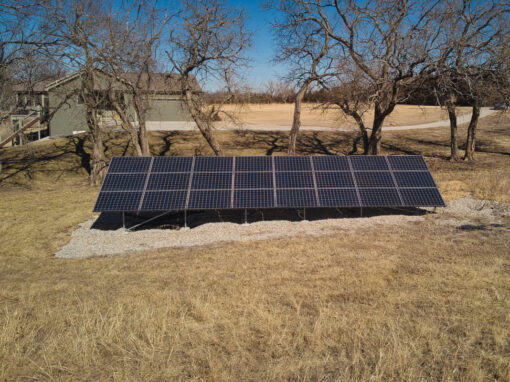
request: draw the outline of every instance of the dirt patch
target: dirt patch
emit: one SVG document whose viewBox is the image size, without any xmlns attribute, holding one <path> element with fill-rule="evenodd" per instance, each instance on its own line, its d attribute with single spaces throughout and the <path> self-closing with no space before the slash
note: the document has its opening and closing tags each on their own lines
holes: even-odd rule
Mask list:
<svg viewBox="0 0 510 382">
<path fill-rule="evenodd" d="M 259 221 L 249 224 L 239 224 L 228 222 L 204 223 L 193 228 L 169 229 L 143 229 L 136 231 L 129 231 L 123 228 L 95 228 L 96 219 L 90 219 L 83 223 L 73 232 L 71 241 L 54 255 L 61 258 L 79 258 L 110 255 L 164 248 L 208 246 L 217 246 L 227 242 L 238 242 L 254 240 L 265 240 L 302 235 L 306 235 L 315 237 L 334 234 L 340 232 L 353 233 L 359 230 L 371 228 L 381 225 L 390 225 L 402 230 L 409 224 L 430 220 L 437 224 L 460 227 L 459 229 L 474 227 L 505 227 L 510 216 L 510 204 L 479 200 L 468 197 L 451 201 L 446 208 L 439 208 L 431 215 L 389 215 L 365 217 L 329 218 L 312 221 L 291 221 L 283 220 Z"/>
</svg>

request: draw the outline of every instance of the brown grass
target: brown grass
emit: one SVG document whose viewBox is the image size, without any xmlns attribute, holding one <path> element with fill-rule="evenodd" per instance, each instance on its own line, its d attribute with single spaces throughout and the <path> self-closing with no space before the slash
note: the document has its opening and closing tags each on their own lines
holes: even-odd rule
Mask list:
<svg viewBox="0 0 510 382">
<path fill-rule="evenodd" d="M 467 381 L 510 380 L 510 283 L 509 234 L 507 228 L 467 231 L 436 225 L 432 219 L 400 228 L 381 228 L 311 239 L 307 237 L 232 244 L 211 248 L 160 250 L 114 257 L 66 261 L 50 256 L 65 243 L 78 223 L 91 216 L 91 209 L 98 190 L 87 186 L 78 137 L 38 144 L 37 149 L 17 148 L 0 151 L 4 169 L 0 192 L 0 308 L 0 380 L 32 379 L 53 380 L 339 380 L 351 381 L 422 380 Z M 446 199 L 468 194 L 509 202 L 510 145 L 508 139 L 509 114 L 483 119 L 479 136 L 480 150 L 474 163 L 449 163 L 447 129 L 386 133 L 384 153 L 424 153 Z M 218 132 L 228 154 L 284 154 L 286 142 L 284 134 Z M 209 153 L 199 137 L 193 132 L 154 134 L 151 139 L 154 154 L 193 154 L 195 149 Z M 304 134 L 299 145 L 300 153 L 347 153 L 351 142 L 348 134 Z M 108 155 L 122 154 L 126 148 L 123 136 L 111 136 L 107 141 Z"/>
<path fill-rule="evenodd" d="M 248 104 L 243 106 L 235 105 L 226 105 L 225 110 L 231 112 L 236 112 L 241 122 L 247 125 L 266 125 L 289 126 L 292 122 L 294 105 L 291 103 L 284 104 L 273 103 L 269 104 Z M 385 126 L 394 126 L 411 125 L 432 122 L 448 118 L 447 112 L 440 107 L 434 106 L 397 105 L 393 113 L 389 116 L 385 122 Z M 329 110 L 325 112 L 316 104 L 310 103 L 304 103 L 302 111 L 302 126 L 309 126 L 342 127 L 355 127 L 355 124 L 339 110 Z M 458 114 L 460 115 L 471 112 L 469 107 L 458 107 Z M 373 119 L 373 111 L 369 110 L 364 117 L 367 124 Z"/>
</svg>

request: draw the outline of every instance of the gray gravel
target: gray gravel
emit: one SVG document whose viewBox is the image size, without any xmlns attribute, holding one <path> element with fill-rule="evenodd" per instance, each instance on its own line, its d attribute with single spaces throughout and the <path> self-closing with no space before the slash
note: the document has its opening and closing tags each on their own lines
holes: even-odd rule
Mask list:
<svg viewBox="0 0 510 382">
<path fill-rule="evenodd" d="M 60 258 L 80 258 L 120 254 L 163 248 L 206 246 L 218 246 L 228 242 L 239 242 L 253 240 L 264 240 L 301 235 L 320 236 L 343 232 L 347 233 L 380 225 L 390 225 L 403 231 L 408 223 L 423 222 L 429 216 L 438 224 L 462 227 L 478 227 L 481 219 L 489 224 L 500 224 L 510 217 L 510 204 L 478 200 L 468 197 L 451 201 L 446 208 L 438 208 L 434 215 L 388 215 L 359 218 L 330 218 L 311 221 L 293 221 L 283 220 L 259 221 L 248 224 L 238 224 L 230 222 L 219 222 L 200 224 L 194 228 L 168 229 L 142 229 L 135 231 L 129 231 L 123 228 L 112 227 L 94 228 L 97 224 L 97 219 L 91 219 L 84 222 L 73 232 L 70 242 L 54 255 Z"/>
</svg>

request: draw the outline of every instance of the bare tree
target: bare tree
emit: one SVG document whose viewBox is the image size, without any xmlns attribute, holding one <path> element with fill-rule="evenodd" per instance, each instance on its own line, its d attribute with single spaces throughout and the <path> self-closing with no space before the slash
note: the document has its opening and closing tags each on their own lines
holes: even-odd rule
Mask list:
<svg viewBox="0 0 510 382">
<path fill-rule="evenodd" d="M 406 95 L 400 91 L 403 84 L 407 84 L 415 78 L 419 78 L 431 70 L 430 59 L 439 42 L 438 36 L 442 33 L 442 26 L 437 17 L 440 12 L 439 1 L 427 3 L 406 0 L 344 1 L 339 0 L 324 2 L 320 0 L 292 0 L 298 9 L 302 23 L 312 22 L 324 31 L 334 41 L 341 45 L 342 49 L 338 50 L 342 60 L 351 62 L 362 71 L 369 82 L 372 93 L 369 98 L 374 110 L 374 118 L 369 139 L 368 154 L 379 154 L 382 135 L 383 120 L 394 110 L 396 104 L 405 100 Z"/>
<path fill-rule="evenodd" d="M 328 33 L 312 22 L 303 20 L 300 7 L 296 3 L 284 1 L 269 3 L 265 6 L 278 10 L 282 14 L 282 18 L 273 24 L 278 45 L 278 53 L 275 61 L 290 63 L 291 69 L 287 76 L 289 82 L 297 84 L 297 91 L 294 96 L 294 109 L 292 125 L 289 136 L 288 155 L 295 155 L 297 138 L 301 124 L 301 110 L 303 98 L 312 84 L 323 81 L 326 77 L 331 76 L 332 58 L 327 56 L 334 51 L 334 44 L 330 44 L 330 37 Z"/>
<path fill-rule="evenodd" d="M 89 131 L 89 136 L 93 145 L 90 166 L 89 182 L 93 185 L 99 185 L 106 174 L 107 164 L 104 151 L 103 136 L 99 123 L 98 109 L 104 101 L 104 93 L 98 91 L 98 76 L 97 69 L 102 66 L 101 55 L 98 50 L 108 50 L 108 24 L 111 20 L 112 12 L 102 4 L 92 0 L 50 0 L 45 3 L 45 14 L 47 23 L 56 27 L 51 35 L 59 41 L 58 47 L 50 52 L 60 63 L 67 63 L 70 67 L 79 69 L 80 89 L 70 89 L 71 92 L 79 91 L 79 96 L 85 106 L 86 121 Z"/>
<path fill-rule="evenodd" d="M 175 15 L 170 9 L 160 10 L 152 1 L 142 0 L 134 0 L 123 4 L 121 11 L 121 16 L 109 23 L 110 49 L 104 53 L 102 58 L 115 81 L 109 89 L 109 95 L 110 101 L 120 118 L 124 129 L 130 134 L 132 142 L 138 155 L 149 156 L 150 152 L 146 124 L 146 115 L 150 107 L 150 101 L 155 93 L 153 89 L 161 78 L 154 79 L 153 75 L 155 71 L 157 53 L 159 49 L 162 34 L 167 24 Z M 129 111 L 132 107 L 133 115 Z"/>
<path fill-rule="evenodd" d="M 243 12 L 229 8 L 223 0 L 183 0 L 179 21 L 172 23 L 173 30 L 170 34 L 166 52 L 173 70 L 180 75 L 181 90 L 184 97 L 183 103 L 203 136 L 216 155 L 221 156 L 225 155 L 222 148 L 213 135 L 212 129 L 215 118 L 220 112 L 222 106 L 227 100 L 215 106 L 214 111 L 210 108 L 197 83 L 197 79 L 206 81 L 212 79 L 222 84 L 228 95 L 234 83 L 238 68 L 244 64 L 243 53 L 248 44 L 249 36 L 245 30 Z"/>
<path fill-rule="evenodd" d="M 510 9 L 508 5 L 494 1 L 479 2 L 463 0 L 447 2 L 444 11 L 443 23 L 445 27 L 440 59 L 436 61 L 435 84 L 439 102 L 447 108 L 450 120 L 451 140 L 451 160 L 459 160 L 458 148 L 456 106 L 459 101 L 468 104 L 472 107 L 472 117 L 468 127 L 467 144 L 466 148 L 465 159 L 473 159 L 475 145 L 476 129 L 480 112 L 480 107 L 491 91 L 501 85 L 502 76 L 505 71 L 501 69 L 505 61 L 505 56 L 504 52 L 508 45 L 508 23 L 503 22 Z"/>
</svg>

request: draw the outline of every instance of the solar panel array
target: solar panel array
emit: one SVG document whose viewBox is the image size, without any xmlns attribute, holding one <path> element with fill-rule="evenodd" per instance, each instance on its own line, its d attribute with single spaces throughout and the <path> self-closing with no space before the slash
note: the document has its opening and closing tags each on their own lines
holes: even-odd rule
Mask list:
<svg viewBox="0 0 510 382">
<path fill-rule="evenodd" d="M 94 208 L 97 212 L 118 211 L 155 211 L 240 208 L 313 207 L 385 207 L 408 206 L 444 206 L 444 202 L 422 156 L 290 156 L 282 157 L 259 156 L 255 157 L 114 157 L 111 162 Z"/>
</svg>

